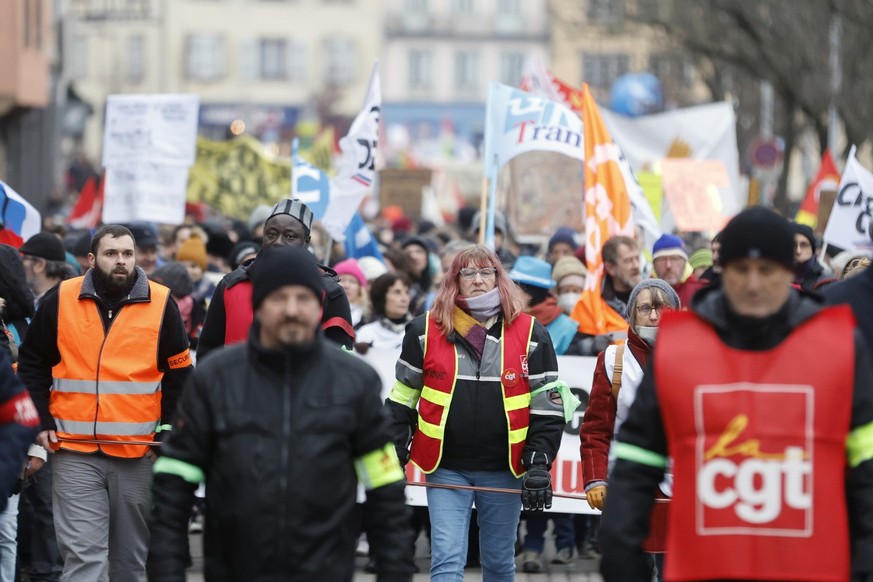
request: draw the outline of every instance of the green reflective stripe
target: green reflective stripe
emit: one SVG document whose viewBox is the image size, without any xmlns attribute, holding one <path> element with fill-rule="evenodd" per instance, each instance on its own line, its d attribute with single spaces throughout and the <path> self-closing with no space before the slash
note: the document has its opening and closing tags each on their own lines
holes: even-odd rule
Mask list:
<svg viewBox="0 0 873 582">
<path fill-rule="evenodd" d="M 109 381 L 101 380 L 99 383 L 93 380 L 85 380 L 58 378 L 53 378 L 53 390 L 57 392 L 107 395 L 108 394 L 137 395 L 149 395 L 160 391 L 160 382 L 145 382 Z"/>
<path fill-rule="evenodd" d="M 354 352 L 353 348 L 350 347 L 345 345 L 341 345 L 340 347 L 341 351 L 343 351 L 350 354 L 354 354 Z"/>
<path fill-rule="evenodd" d="M 206 479 L 203 470 L 198 466 L 179 460 L 164 456 L 158 458 L 153 467 L 153 472 L 156 474 L 161 473 L 179 476 L 187 482 L 194 484 L 200 484 Z"/>
<path fill-rule="evenodd" d="M 444 407 L 448 405 L 451 400 L 451 394 L 433 389 L 425 385 L 421 391 L 421 397 L 425 400 Z"/>
<path fill-rule="evenodd" d="M 418 424 L 419 430 L 425 435 L 432 438 L 442 440 L 445 428 L 425 421 L 419 415 Z"/>
<path fill-rule="evenodd" d="M 530 406 L 531 398 L 531 392 L 519 395 L 506 398 L 505 397 L 504 404 L 505 409 L 509 411 L 526 408 Z"/>
<path fill-rule="evenodd" d="M 667 464 L 667 457 L 631 444 L 625 443 L 618 441 L 613 444 L 617 458 L 622 459 L 657 468 L 665 468 Z"/>
<path fill-rule="evenodd" d="M 156 423 L 152 422 L 138 423 L 94 421 L 75 421 L 60 419 L 56 419 L 57 431 L 69 434 L 78 435 L 124 436 L 140 436 L 151 435 L 155 433 Z"/>
<path fill-rule="evenodd" d="M 519 429 L 509 431 L 509 443 L 513 444 L 525 441 L 527 436 L 528 431 L 528 427 L 524 427 Z"/>
<path fill-rule="evenodd" d="M 421 395 L 421 391 L 415 389 L 399 381 L 396 381 L 391 392 L 388 397 L 389 400 L 412 409 L 416 408 L 418 402 Z"/>
<path fill-rule="evenodd" d="M 847 439 L 847 452 L 849 467 L 854 468 L 864 462 L 873 458 L 873 422 L 871 422 L 851 430 Z"/>
<path fill-rule="evenodd" d="M 164 432 L 168 432 L 172 430 L 172 425 L 168 424 L 157 425 L 155 432 L 158 433 Z"/>
<path fill-rule="evenodd" d="M 405 476 L 397 457 L 393 444 L 389 443 L 382 448 L 372 451 L 357 458 L 354 463 L 359 482 L 364 486 L 365 490 L 372 490 L 388 484 L 404 480 Z"/>
</svg>

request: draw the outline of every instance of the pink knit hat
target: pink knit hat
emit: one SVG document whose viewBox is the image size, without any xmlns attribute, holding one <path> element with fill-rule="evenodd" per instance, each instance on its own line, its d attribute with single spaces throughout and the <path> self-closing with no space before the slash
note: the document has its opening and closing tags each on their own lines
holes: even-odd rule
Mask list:
<svg viewBox="0 0 873 582">
<path fill-rule="evenodd" d="M 355 259 L 346 259 L 333 266 L 333 270 L 339 275 L 350 275 L 356 278 L 359 283 L 362 287 L 366 287 L 367 283 L 367 279 L 360 267 Z"/>
</svg>

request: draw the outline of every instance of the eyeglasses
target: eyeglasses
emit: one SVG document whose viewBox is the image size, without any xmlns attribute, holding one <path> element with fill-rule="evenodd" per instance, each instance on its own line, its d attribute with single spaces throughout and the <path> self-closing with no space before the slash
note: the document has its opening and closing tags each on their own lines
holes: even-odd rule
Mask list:
<svg viewBox="0 0 873 582">
<path fill-rule="evenodd" d="M 496 276 L 496 268 L 492 267 L 487 267 L 479 269 L 471 268 L 466 268 L 460 269 L 459 274 L 461 277 L 467 280 L 473 280 L 478 275 L 485 280 L 493 278 Z"/>
<path fill-rule="evenodd" d="M 652 311 L 656 311 L 660 316 L 664 311 L 668 311 L 671 309 L 669 306 L 665 305 L 652 306 L 652 305 L 645 304 L 635 307 L 641 315 L 646 316 L 651 315 Z"/>
</svg>

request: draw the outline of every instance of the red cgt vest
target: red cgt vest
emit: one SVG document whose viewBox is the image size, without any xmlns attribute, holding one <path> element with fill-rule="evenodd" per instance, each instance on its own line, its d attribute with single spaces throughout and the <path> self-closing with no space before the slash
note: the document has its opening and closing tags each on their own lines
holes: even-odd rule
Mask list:
<svg viewBox="0 0 873 582">
<path fill-rule="evenodd" d="M 457 376 L 457 347 L 443 336 L 436 322 L 428 314 L 426 322 L 423 371 L 424 384 L 418 406 L 419 418 L 410 453 L 410 459 L 426 474 L 432 473 L 439 465 L 442 455 L 445 429 Z M 506 367 L 507 362 L 526 361 L 534 320 L 530 315 L 520 314 L 508 327 L 504 322 L 501 337 L 501 360 L 503 401 L 507 422 L 509 442 L 509 453 L 508 466 L 515 476 L 521 476 L 525 471 L 521 461 L 529 425 L 531 396 L 527 370 L 511 370 Z M 514 374 L 518 376 L 509 379 L 506 374 Z"/>
<path fill-rule="evenodd" d="M 737 350 L 725 346 L 712 328 L 691 312 L 668 313 L 660 329 L 655 357 L 656 385 L 670 451 L 674 461 L 674 494 L 670 509 L 665 579 L 672 580 L 736 579 L 749 580 L 848 580 L 850 575 L 849 539 L 845 500 L 846 440 L 850 427 L 854 363 L 853 316 L 847 307 L 826 308 L 797 327 L 781 345 L 766 351 Z"/>
</svg>

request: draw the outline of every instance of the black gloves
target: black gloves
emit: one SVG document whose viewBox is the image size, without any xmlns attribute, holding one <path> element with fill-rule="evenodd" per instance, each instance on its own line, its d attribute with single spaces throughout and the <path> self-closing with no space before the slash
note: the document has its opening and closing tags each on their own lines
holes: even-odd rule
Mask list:
<svg viewBox="0 0 873 582">
<path fill-rule="evenodd" d="M 527 472 L 523 477 L 521 494 L 522 498 L 523 509 L 527 511 L 541 511 L 552 507 L 552 487 L 551 478 L 546 459 L 544 454 L 538 453 L 533 456 Z"/>
</svg>

